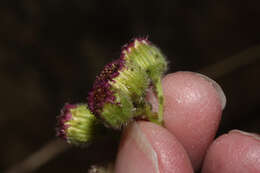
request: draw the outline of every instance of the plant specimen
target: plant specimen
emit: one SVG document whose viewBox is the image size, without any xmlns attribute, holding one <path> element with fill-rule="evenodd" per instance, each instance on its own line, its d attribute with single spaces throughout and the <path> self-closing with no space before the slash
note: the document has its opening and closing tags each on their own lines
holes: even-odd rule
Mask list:
<svg viewBox="0 0 260 173">
<path fill-rule="evenodd" d="M 89 93 L 86 102 L 82 104 L 66 104 L 62 110 L 61 114 L 58 118 L 57 132 L 57 136 L 61 137 L 69 143 L 77 145 L 88 143 L 94 140 L 99 136 L 101 136 L 105 128 L 110 128 L 118 130 L 122 129 L 130 122 L 140 119 L 150 121 L 163 126 L 163 102 L 164 104 L 163 93 L 161 83 L 161 79 L 167 68 L 167 62 L 160 50 L 145 38 L 136 38 L 122 48 L 121 56 L 117 59 L 105 66 L 94 82 L 93 87 Z M 154 112 L 150 103 L 146 98 L 148 89 L 152 89 L 158 100 L 158 111 Z"/>
</svg>

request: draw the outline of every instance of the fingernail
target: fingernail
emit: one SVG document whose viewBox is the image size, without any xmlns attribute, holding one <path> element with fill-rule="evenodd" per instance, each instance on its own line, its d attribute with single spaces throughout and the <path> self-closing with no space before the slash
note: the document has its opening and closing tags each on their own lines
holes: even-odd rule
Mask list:
<svg viewBox="0 0 260 173">
<path fill-rule="evenodd" d="M 236 130 L 231 130 L 230 133 L 239 133 L 243 135 L 250 136 L 248 137 L 253 137 L 255 139 L 260 141 L 260 135 L 254 133 L 250 133 L 235 129 Z"/>
<path fill-rule="evenodd" d="M 130 132 L 129 136 L 134 140 L 137 148 L 145 154 L 148 159 L 152 162 L 153 166 L 154 172 L 159 173 L 158 157 L 157 154 L 150 143 L 146 136 L 142 131 L 138 124 L 139 123 L 134 122 L 131 126 Z"/>
<path fill-rule="evenodd" d="M 198 73 L 197 73 L 199 76 L 211 83 L 211 84 L 216 90 L 218 94 L 221 101 L 222 110 L 224 110 L 224 109 L 226 105 L 226 97 L 221 87 L 217 82 L 206 76 L 202 74 Z"/>
</svg>

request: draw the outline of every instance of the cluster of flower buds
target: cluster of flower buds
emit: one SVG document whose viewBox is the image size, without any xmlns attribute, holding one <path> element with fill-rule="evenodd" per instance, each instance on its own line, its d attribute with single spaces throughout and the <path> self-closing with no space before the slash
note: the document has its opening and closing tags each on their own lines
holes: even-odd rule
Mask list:
<svg viewBox="0 0 260 173">
<path fill-rule="evenodd" d="M 165 58 L 157 47 L 156 47 L 145 38 L 138 38 L 123 47 L 120 58 L 106 65 L 99 75 L 97 76 L 92 89 L 87 98 L 87 105 L 82 104 L 76 105 L 65 105 L 58 119 L 57 135 L 76 145 L 89 142 L 98 136 L 98 129 L 100 128 L 101 124 L 114 129 L 120 129 L 134 119 L 144 119 L 159 124 L 163 124 L 163 94 L 161 84 L 161 79 L 167 68 L 167 63 Z M 152 88 L 158 99 L 158 112 L 153 112 L 152 107 L 146 99 L 147 90 Z"/>
</svg>

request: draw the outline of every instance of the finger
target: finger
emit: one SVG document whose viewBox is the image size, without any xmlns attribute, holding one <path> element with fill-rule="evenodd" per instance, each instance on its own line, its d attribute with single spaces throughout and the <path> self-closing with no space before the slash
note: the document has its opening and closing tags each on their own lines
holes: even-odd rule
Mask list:
<svg viewBox="0 0 260 173">
<path fill-rule="evenodd" d="M 220 137 L 212 144 L 207 153 L 204 163 L 202 171 L 204 173 L 220 173 L 218 172 L 225 173 L 260 173 L 260 136 L 235 130 L 227 134 Z"/>
<path fill-rule="evenodd" d="M 165 101 L 164 124 L 167 129 L 177 137 L 177 138 L 183 145 L 190 157 L 194 168 L 197 169 L 200 165 L 208 146 L 213 140 L 220 121 L 222 110 L 224 108 L 226 100 L 224 93 L 218 84 L 212 80 L 199 74 L 190 72 L 177 72 L 166 76 L 163 81 L 163 88 Z"/>
<path fill-rule="evenodd" d="M 175 137 L 164 128 L 155 124 L 149 122 L 139 121 L 141 122 L 131 124 L 124 133 L 124 135 L 121 141 L 115 167 L 115 172 L 118 173 L 171 173 L 173 172 L 178 173 L 189 173 L 193 172 L 192 167 L 190 161 L 186 152 L 182 146 Z"/>
</svg>

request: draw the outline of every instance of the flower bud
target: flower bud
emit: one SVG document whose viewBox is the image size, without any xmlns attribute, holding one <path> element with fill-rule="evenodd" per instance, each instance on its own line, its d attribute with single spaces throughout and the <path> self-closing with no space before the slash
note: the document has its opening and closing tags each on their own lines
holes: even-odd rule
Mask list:
<svg viewBox="0 0 260 173">
<path fill-rule="evenodd" d="M 89 107 L 92 112 L 103 120 L 106 125 L 115 129 L 119 129 L 125 124 L 137 116 L 136 111 L 134 104 L 138 104 L 144 97 L 149 84 L 147 74 L 138 67 L 133 65 L 125 66 L 125 61 L 121 58 L 105 66 L 102 72 L 98 75 L 94 84 L 93 88 L 89 94 L 88 99 L 88 103 Z"/>
<path fill-rule="evenodd" d="M 126 45 L 122 47 L 121 58 L 123 59 L 128 63 L 135 64 L 141 67 L 148 75 L 153 81 L 157 80 L 157 78 L 161 77 L 163 73 L 167 70 L 167 62 L 165 58 L 159 49 L 146 39 L 144 38 L 135 38 L 137 39 L 133 39 L 133 41 Z"/>
<path fill-rule="evenodd" d="M 82 104 L 65 104 L 65 105 L 61 111 L 61 113 L 57 118 L 58 120 L 56 132 L 58 136 L 64 139 L 69 143 L 76 145 L 80 145 L 85 144 L 90 142 L 98 136 L 99 136 L 99 132 L 102 127 L 102 125 L 98 120 L 90 111 L 86 105 Z"/>
<path fill-rule="evenodd" d="M 142 38 L 136 38 L 130 43 L 124 46 L 123 47 L 121 55 L 121 58 L 126 61 L 126 64 L 133 64 L 139 66 L 142 70 L 146 72 L 152 83 L 153 89 L 155 92 L 157 96 L 159 104 L 158 109 L 158 123 L 161 124 L 163 123 L 163 107 L 164 101 L 162 88 L 161 84 L 161 80 L 162 76 L 165 72 L 167 69 L 167 62 L 160 50 L 146 39 Z"/>
</svg>

